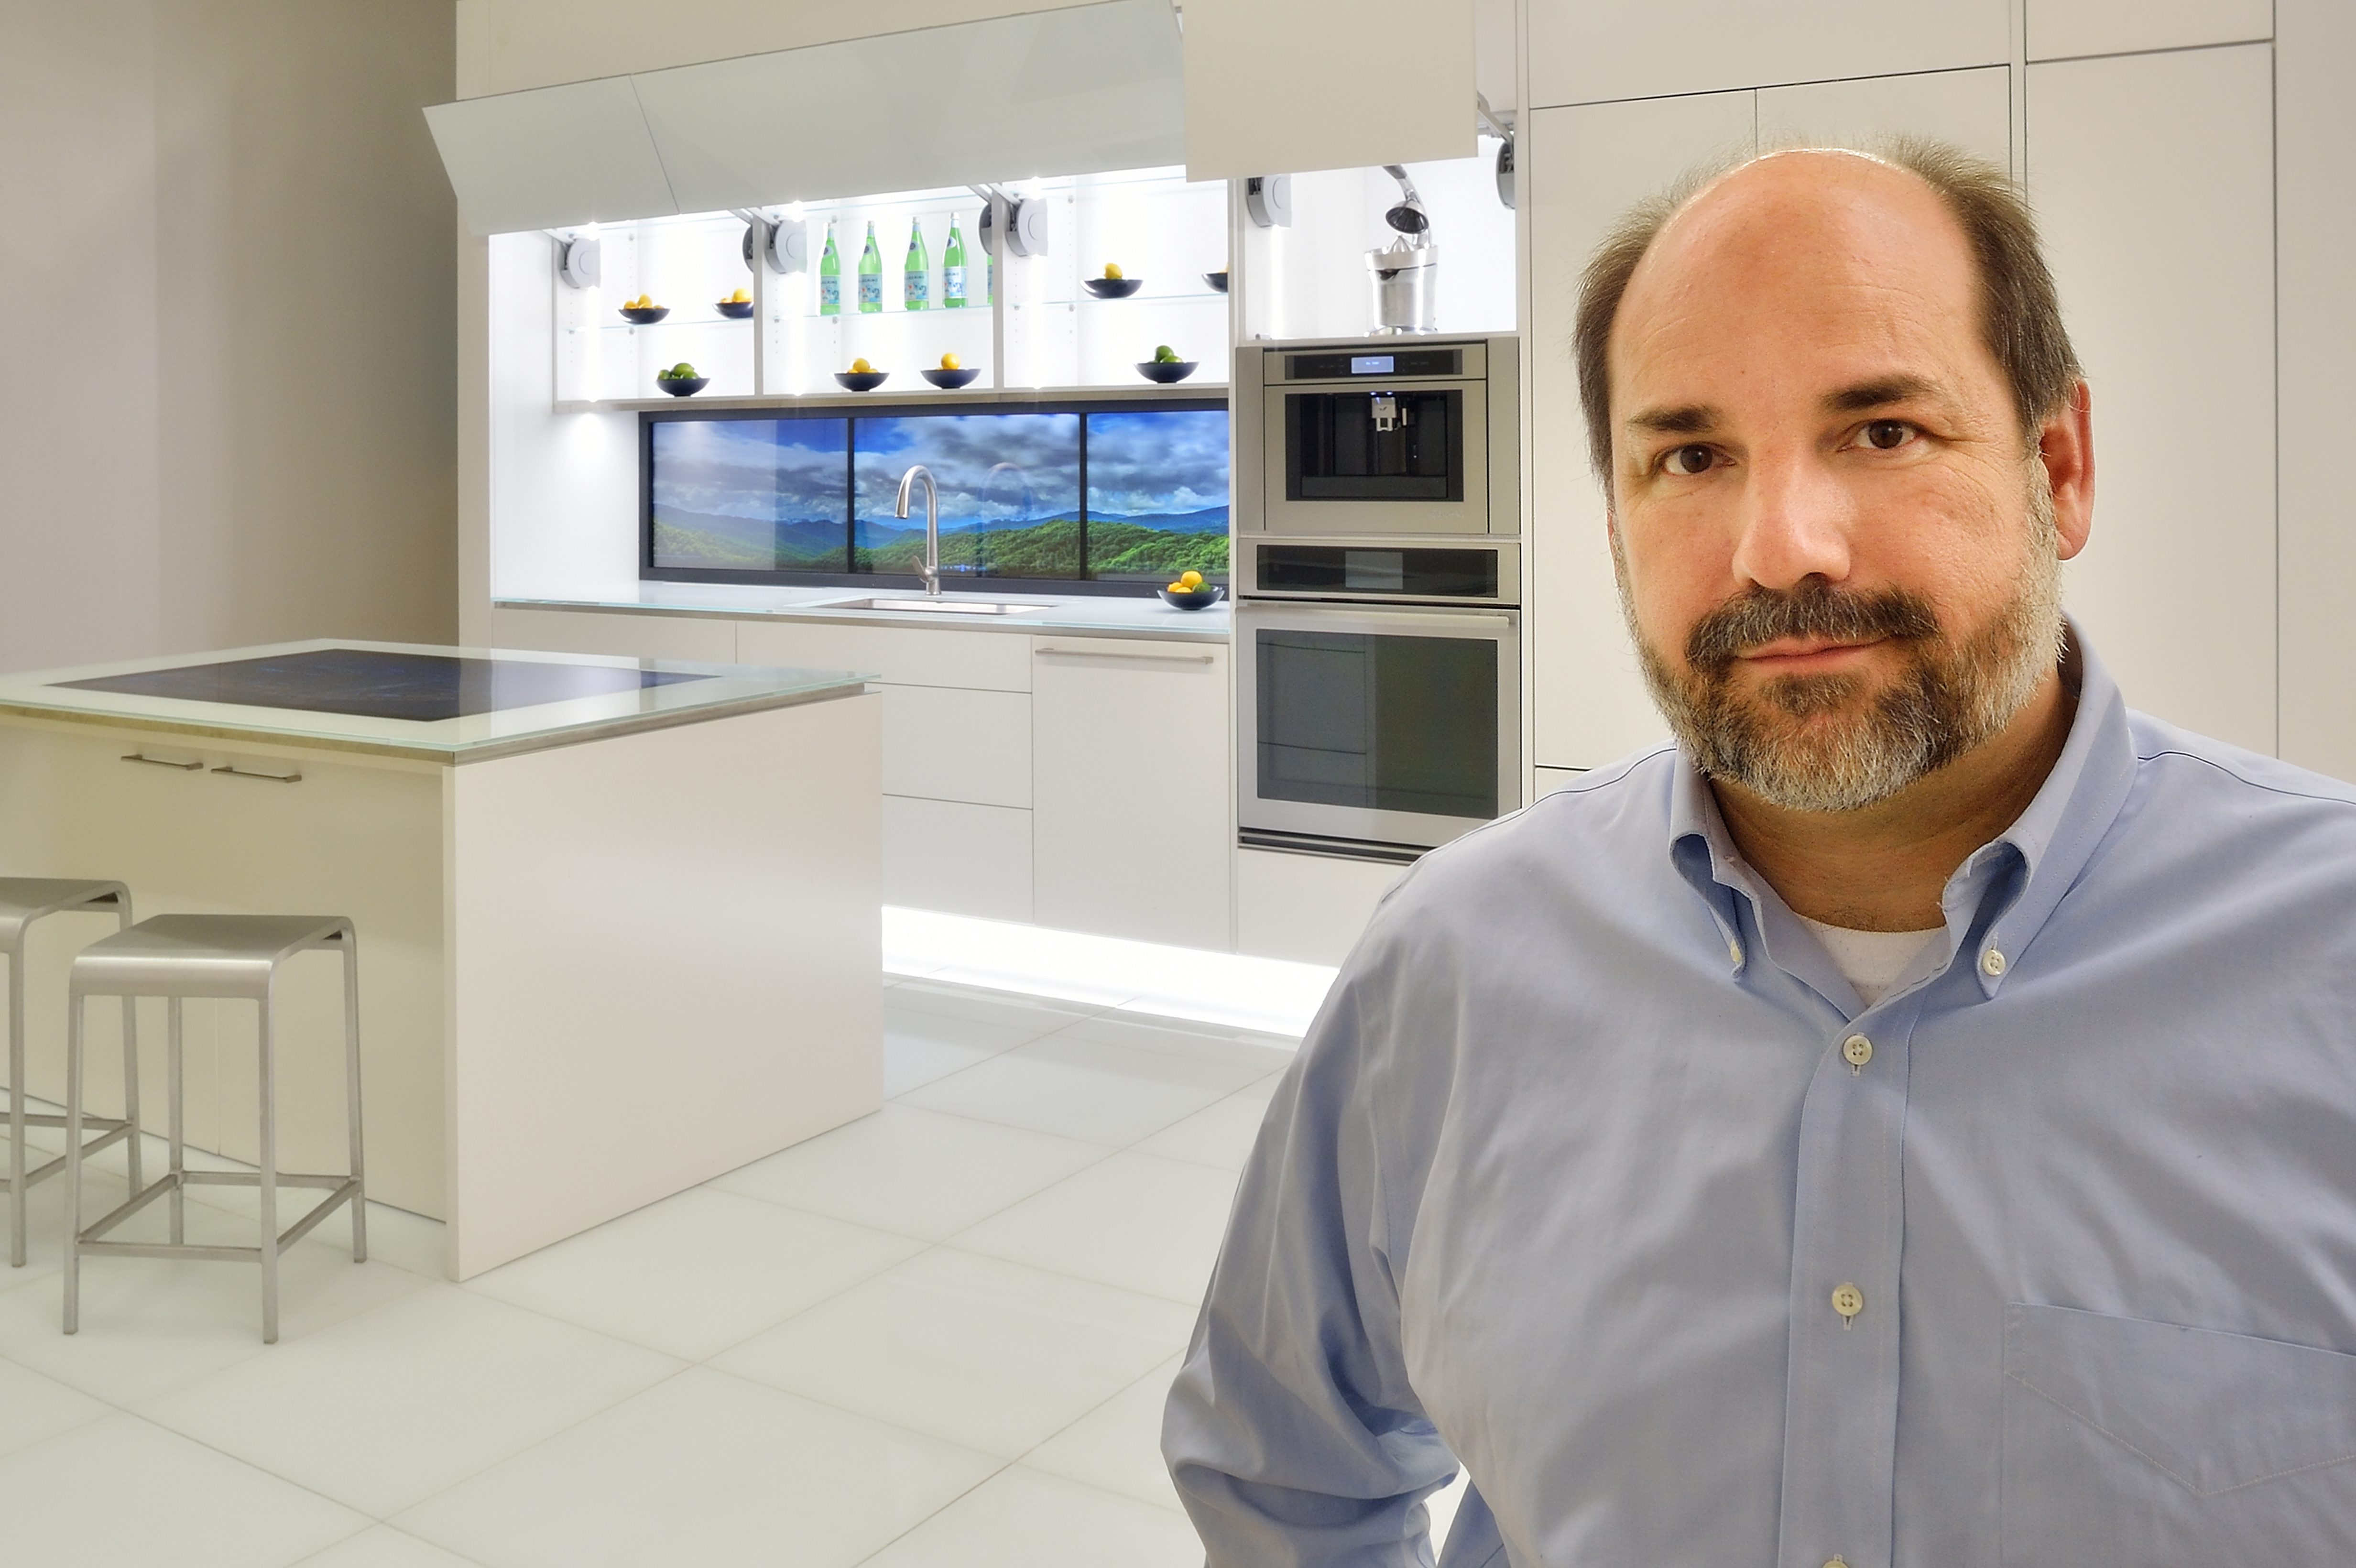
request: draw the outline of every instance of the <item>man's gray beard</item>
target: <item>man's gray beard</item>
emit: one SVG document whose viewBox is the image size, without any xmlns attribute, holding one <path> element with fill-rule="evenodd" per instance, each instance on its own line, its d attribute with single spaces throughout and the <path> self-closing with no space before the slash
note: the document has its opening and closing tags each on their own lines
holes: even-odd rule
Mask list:
<svg viewBox="0 0 2356 1568">
<path fill-rule="evenodd" d="M 1688 637 L 1687 674 L 1672 668 L 1638 630 L 1623 563 L 1618 574 L 1622 607 L 1649 688 L 1687 755 L 1707 776 L 1736 784 L 1787 810 L 1848 813 L 1880 803 L 1996 736 L 2022 711 L 2044 675 L 2057 667 L 2062 650 L 2061 575 L 2051 494 L 2040 467 L 2032 464 L 2030 539 L 2019 593 L 1981 631 L 1957 645 L 1921 596 L 1897 590 L 1861 594 L 1823 587 L 1790 592 L 1755 590 L 1706 616 Z M 1771 680 L 1756 699 L 1739 693 L 1731 678 L 1732 653 L 1789 635 L 1890 635 L 1909 649 L 1908 667 L 1862 711 L 1840 713 L 1866 682 L 1854 675 L 1791 676 Z M 1803 733 L 1793 720 L 1816 723 Z"/>
</svg>

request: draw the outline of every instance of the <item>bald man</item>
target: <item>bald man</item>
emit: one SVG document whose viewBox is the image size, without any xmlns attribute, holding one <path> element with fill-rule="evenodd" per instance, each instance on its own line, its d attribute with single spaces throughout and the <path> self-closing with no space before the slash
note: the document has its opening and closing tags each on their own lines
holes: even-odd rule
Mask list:
<svg viewBox="0 0 2356 1568">
<path fill-rule="evenodd" d="M 1876 155 L 1815 149 L 1762 156 L 1639 209 L 1601 247 L 1583 281 L 1574 350 L 1630 634 L 1675 738 L 1427 856 L 1386 899 L 1269 1110 L 1164 1425 L 1164 1455 L 1215 1568 L 1430 1563 L 1423 1500 L 1462 1466 L 1471 1477 L 1442 1563 L 1560 1568 L 2128 1568 L 2356 1563 L 2356 790 L 2136 714 L 2061 606 L 2060 568 L 2090 537 L 2094 472 L 2090 405 L 2027 210 L 2002 175 L 1949 149 L 1915 143 Z"/>
</svg>

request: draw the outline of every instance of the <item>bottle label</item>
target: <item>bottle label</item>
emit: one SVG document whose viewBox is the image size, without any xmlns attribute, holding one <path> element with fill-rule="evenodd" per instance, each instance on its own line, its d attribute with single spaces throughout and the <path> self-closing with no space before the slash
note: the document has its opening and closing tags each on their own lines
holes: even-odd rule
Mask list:
<svg viewBox="0 0 2356 1568">
<path fill-rule="evenodd" d="M 822 315 L 839 314 L 841 301 L 841 280 L 839 275 L 822 275 L 819 281 L 819 310 Z"/>
<path fill-rule="evenodd" d="M 927 303 L 929 296 L 929 273 L 923 271 L 910 271 L 904 273 L 904 301 L 908 309 L 923 308 Z"/>
<path fill-rule="evenodd" d="M 964 305 L 966 302 L 966 269 L 961 265 L 945 265 L 943 272 L 943 304 L 945 307 Z"/>
<path fill-rule="evenodd" d="M 859 302 L 862 310 L 880 310 L 882 303 L 882 285 L 880 272 L 862 272 L 858 280 Z"/>
</svg>

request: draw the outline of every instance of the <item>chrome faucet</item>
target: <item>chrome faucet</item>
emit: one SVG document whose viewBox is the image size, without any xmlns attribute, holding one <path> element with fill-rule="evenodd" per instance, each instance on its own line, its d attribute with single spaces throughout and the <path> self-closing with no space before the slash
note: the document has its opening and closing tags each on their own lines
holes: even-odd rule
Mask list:
<svg viewBox="0 0 2356 1568">
<path fill-rule="evenodd" d="M 895 505 L 895 516 L 902 519 L 908 518 L 912 490 L 916 481 L 921 477 L 926 494 L 926 552 L 920 571 L 926 596 L 938 596 L 940 592 L 937 510 L 937 493 L 934 479 L 926 466 L 918 464 L 908 468 L 900 479 Z"/>
</svg>

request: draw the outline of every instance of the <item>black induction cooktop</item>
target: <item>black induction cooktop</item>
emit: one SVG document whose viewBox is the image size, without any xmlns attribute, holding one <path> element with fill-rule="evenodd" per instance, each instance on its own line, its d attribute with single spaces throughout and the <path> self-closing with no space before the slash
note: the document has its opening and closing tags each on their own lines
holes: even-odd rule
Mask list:
<svg viewBox="0 0 2356 1568">
<path fill-rule="evenodd" d="M 549 663 L 350 648 L 330 648 L 56 683 L 59 687 L 186 700 L 284 709 L 345 716 L 430 722 L 701 679 L 709 676 L 584 664 Z"/>
</svg>

